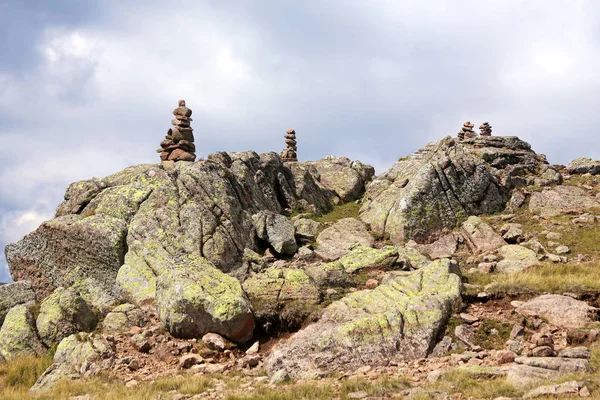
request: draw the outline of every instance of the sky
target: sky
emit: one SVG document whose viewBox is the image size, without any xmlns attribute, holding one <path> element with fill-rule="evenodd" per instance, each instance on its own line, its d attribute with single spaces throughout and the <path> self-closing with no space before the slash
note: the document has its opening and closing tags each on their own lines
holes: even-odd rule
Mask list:
<svg viewBox="0 0 600 400">
<path fill-rule="evenodd" d="M 547 154 L 550 163 L 565 164 L 580 156 L 600 158 L 600 137 L 595 131 L 600 122 L 600 73 L 600 3 L 595 1 L 444 0 L 230 0 L 226 1 L 0 0 L 0 247 L 18 240 L 52 216 L 70 182 L 109 175 L 131 165 L 158 161 L 156 149 L 170 125 L 171 112 L 182 98 L 193 111 L 193 126 L 199 158 L 216 151 L 280 151 L 284 146 L 283 135 L 288 128 L 296 129 L 300 160 L 316 160 L 328 155 L 346 156 L 374 165 L 378 173 L 384 172 L 394 161 L 445 135 L 456 135 L 464 121 L 492 123 L 494 134 L 516 136 L 531 143 L 535 152 Z M 0 282 L 11 281 L 3 254 L 0 258 Z"/>
</svg>

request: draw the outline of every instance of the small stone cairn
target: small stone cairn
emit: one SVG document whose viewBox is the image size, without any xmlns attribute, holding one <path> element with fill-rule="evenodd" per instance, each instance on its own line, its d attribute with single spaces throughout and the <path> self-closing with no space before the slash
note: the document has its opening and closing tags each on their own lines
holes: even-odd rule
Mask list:
<svg viewBox="0 0 600 400">
<path fill-rule="evenodd" d="M 283 150 L 280 155 L 284 162 L 288 161 L 297 161 L 297 149 L 296 134 L 293 129 L 287 130 L 285 135 L 286 149 Z"/>
<path fill-rule="evenodd" d="M 185 100 L 179 100 L 179 106 L 172 112 L 175 117 L 171 122 L 174 128 L 169 129 L 165 138 L 160 145 L 162 147 L 157 150 L 162 161 L 194 161 L 196 160 L 193 130 L 190 125 L 192 110 L 186 107 Z"/>
<path fill-rule="evenodd" d="M 466 138 L 472 138 L 477 136 L 477 134 L 473 131 L 474 125 L 470 121 L 466 121 L 463 125 L 462 129 L 461 130 L 458 134 L 458 138 L 459 140 L 463 140 Z"/>
<path fill-rule="evenodd" d="M 485 122 L 479 127 L 480 131 L 480 136 L 491 136 L 492 130 L 492 128 L 489 122 Z"/>
</svg>

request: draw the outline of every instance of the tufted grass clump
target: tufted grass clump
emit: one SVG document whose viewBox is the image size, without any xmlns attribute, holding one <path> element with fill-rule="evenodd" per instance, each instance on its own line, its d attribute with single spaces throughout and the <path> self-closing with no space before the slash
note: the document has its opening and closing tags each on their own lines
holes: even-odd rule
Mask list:
<svg viewBox="0 0 600 400">
<path fill-rule="evenodd" d="M 29 389 L 52 363 L 52 354 L 49 353 L 46 357 L 36 357 L 30 356 L 22 357 L 4 363 L 0 362 L 0 388 L 5 388 L 9 390 Z M 1 389 L 0 393 L 4 393 Z"/>
<path fill-rule="evenodd" d="M 355 202 L 350 202 L 343 204 L 334 206 L 333 210 L 329 213 L 318 216 L 310 216 L 314 221 L 322 223 L 334 223 L 344 218 L 357 218 L 362 204 L 358 204 Z"/>
<path fill-rule="evenodd" d="M 458 370 L 454 370 L 442 376 L 431 388 L 444 391 L 448 393 L 461 393 L 463 398 L 467 398 L 488 399 L 500 397 L 519 398 L 523 395 L 523 391 L 515 387 L 507 382 L 506 378 L 478 378 L 467 372 Z"/>
</svg>

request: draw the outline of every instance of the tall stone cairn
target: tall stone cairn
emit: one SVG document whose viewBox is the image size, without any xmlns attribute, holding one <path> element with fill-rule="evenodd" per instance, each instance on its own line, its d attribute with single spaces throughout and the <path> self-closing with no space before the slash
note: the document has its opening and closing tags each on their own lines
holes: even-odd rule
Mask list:
<svg viewBox="0 0 600 400">
<path fill-rule="evenodd" d="M 470 121 L 466 121 L 463 125 L 461 129 L 458 134 L 458 138 L 459 140 L 463 140 L 466 138 L 472 138 L 477 136 L 477 134 L 473 131 L 474 125 Z"/>
<path fill-rule="evenodd" d="M 492 130 L 492 128 L 489 122 L 485 122 L 479 127 L 480 131 L 480 136 L 491 136 Z"/>
<path fill-rule="evenodd" d="M 174 128 L 169 129 L 165 138 L 160 145 L 162 147 L 157 150 L 162 161 L 196 161 L 195 148 L 193 130 L 190 125 L 191 121 L 192 110 L 186 107 L 185 100 L 179 100 L 179 106 L 172 112 L 175 117 L 171 122 Z"/>
<path fill-rule="evenodd" d="M 281 153 L 281 157 L 283 161 L 297 161 L 297 150 L 296 133 L 292 128 L 286 131 L 285 137 L 286 147 Z"/>
</svg>

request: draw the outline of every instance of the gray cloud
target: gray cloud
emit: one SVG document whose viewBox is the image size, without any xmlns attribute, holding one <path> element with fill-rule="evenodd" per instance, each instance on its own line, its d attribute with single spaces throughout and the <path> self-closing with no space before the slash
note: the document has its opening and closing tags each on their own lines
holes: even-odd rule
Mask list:
<svg viewBox="0 0 600 400">
<path fill-rule="evenodd" d="M 596 111 L 600 81 L 594 70 L 598 64 L 600 7 L 595 2 L 529 1 L 510 2 L 494 1 L 381 1 L 335 0 L 324 2 L 277 1 L 173 2 L 95 2 L 92 8 L 88 2 L 3 2 L 0 6 L 0 51 L 16 56 L 1 59 L 0 68 L 0 247 L 34 228 L 22 222 L 33 215 L 50 217 L 70 181 L 109 174 L 131 164 L 157 161 L 155 149 L 169 125 L 171 110 L 182 97 L 194 111 L 194 127 L 200 156 L 219 150 L 279 151 L 283 146 L 282 132 L 293 126 L 298 131 L 300 159 L 317 159 L 329 154 L 350 156 L 372 164 L 381 172 L 399 158 L 440 137 L 456 134 L 464 120 L 492 122 L 495 134 L 520 136 L 555 163 L 565 163 L 578 156 L 600 157 L 598 142 L 592 129 L 599 121 Z"/>
</svg>

